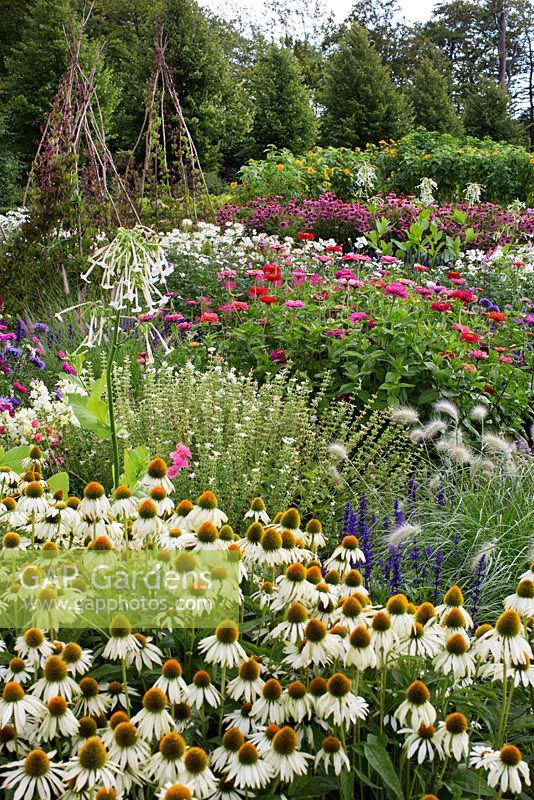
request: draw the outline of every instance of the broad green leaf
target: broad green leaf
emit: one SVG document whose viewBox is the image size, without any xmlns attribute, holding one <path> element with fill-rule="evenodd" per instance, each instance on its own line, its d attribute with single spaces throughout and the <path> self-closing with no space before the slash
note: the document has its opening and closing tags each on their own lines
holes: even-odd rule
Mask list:
<svg viewBox="0 0 534 800">
<path fill-rule="evenodd" d="M 74 413 L 83 429 L 91 431 L 97 435 L 102 439 L 109 439 L 111 435 L 111 431 L 109 425 L 103 422 L 87 407 L 87 398 L 72 394 L 68 396 L 68 401 Z"/>
<path fill-rule="evenodd" d="M 367 741 L 364 745 L 364 750 L 367 760 L 370 765 L 378 774 L 384 785 L 392 794 L 398 800 L 404 800 L 404 794 L 396 770 L 386 749 L 379 744 Z"/>
<path fill-rule="evenodd" d="M 54 474 L 47 479 L 48 489 L 53 493 L 57 492 L 58 490 L 62 490 L 65 497 L 67 497 L 69 492 L 69 476 L 67 472 L 59 472 Z"/>
<path fill-rule="evenodd" d="M 3 453 L 1 460 L 0 466 L 5 466 L 9 467 L 15 471 L 22 471 L 22 461 L 29 457 L 30 447 L 29 445 L 22 445 L 13 448 Z"/>
</svg>

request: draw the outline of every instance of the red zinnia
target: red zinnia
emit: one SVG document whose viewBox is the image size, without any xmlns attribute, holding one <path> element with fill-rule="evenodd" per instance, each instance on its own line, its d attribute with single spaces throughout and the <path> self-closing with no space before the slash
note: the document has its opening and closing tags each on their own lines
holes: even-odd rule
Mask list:
<svg viewBox="0 0 534 800">
<path fill-rule="evenodd" d="M 218 323 L 219 319 L 218 315 L 214 312 L 206 311 L 202 313 L 199 319 L 199 322 L 204 323 Z"/>
<path fill-rule="evenodd" d="M 461 273 L 457 271 L 449 271 L 447 274 L 448 278 L 451 279 L 460 279 L 461 277 Z"/>
<path fill-rule="evenodd" d="M 260 301 L 266 304 L 270 304 L 275 303 L 277 302 L 277 298 L 272 296 L 267 295 L 260 297 Z"/>
<path fill-rule="evenodd" d="M 483 340 L 476 333 L 469 331 L 463 331 L 460 335 L 460 339 L 469 343 L 477 343 Z"/>
<path fill-rule="evenodd" d="M 507 317 L 505 313 L 493 311 L 493 312 L 488 313 L 487 317 L 496 322 L 502 322 L 506 321 Z"/>
<path fill-rule="evenodd" d="M 431 310 L 441 312 L 446 312 L 450 311 L 452 307 L 450 303 L 444 302 L 433 302 L 431 305 Z"/>
<path fill-rule="evenodd" d="M 465 303 L 472 302 L 474 298 L 474 294 L 469 290 L 454 290 L 448 295 L 453 299 L 457 299 Z"/>
<path fill-rule="evenodd" d="M 297 235 L 300 240 L 303 241 L 313 241 L 315 240 L 315 236 L 313 233 L 305 232 L 299 232 Z"/>
<path fill-rule="evenodd" d="M 248 294 L 249 298 L 252 299 L 256 297 L 260 297 L 268 294 L 268 288 L 261 286 L 250 286 Z"/>
</svg>

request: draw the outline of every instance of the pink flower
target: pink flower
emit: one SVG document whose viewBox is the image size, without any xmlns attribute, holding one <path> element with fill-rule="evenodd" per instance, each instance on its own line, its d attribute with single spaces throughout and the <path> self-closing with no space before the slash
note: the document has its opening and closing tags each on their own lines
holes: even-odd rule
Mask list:
<svg viewBox="0 0 534 800">
<path fill-rule="evenodd" d="M 73 376 L 77 376 L 77 372 L 75 368 L 67 362 L 66 361 L 61 364 L 62 371 Z"/>
<path fill-rule="evenodd" d="M 248 303 L 240 301 L 234 300 L 232 302 L 224 304 L 219 305 L 218 308 L 219 311 L 225 311 L 229 312 L 238 311 L 248 311 L 249 307 Z"/>
<path fill-rule="evenodd" d="M 385 287 L 384 292 L 385 295 L 390 295 L 396 297 L 400 297 L 405 300 L 408 296 L 407 288 L 402 284 L 398 282 L 393 283 L 389 284 Z"/>
<path fill-rule="evenodd" d="M 181 331 L 186 331 L 190 330 L 192 326 L 192 322 L 182 322 L 178 323 L 177 328 Z"/>
<path fill-rule="evenodd" d="M 168 477 L 172 480 L 177 476 L 182 469 L 190 467 L 188 459 L 191 458 L 191 451 L 184 444 L 180 443 L 176 445 L 176 446 L 174 451 L 169 454 L 173 464 L 168 468 Z"/>
<path fill-rule="evenodd" d="M 353 312 L 349 317 L 349 321 L 356 323 L 368 318 L 369 316 L 367 313 L 363 312 Z"/>
<path fill-rule="evenodd" d="M 40 423 L 39 422 L 37 419 L 33 419 L 31 422 L 31 427 L 35 429 L 38 428 Z"/>
<path fill-rule="evenodd" d="M 514 363 L 513 362 L 513 359 L 507 356 L 502 355 L 502 356 L 499 357 L 499 361 L 503 363 L 510 364 Z"/>
<path fill-rule="evenodd" d="M 469 353 L 470 356 L 477 360 L 483 360 L 487 358 L 488 358 L 488 353 L 485 352 L 481 350 L 470 350 Z"/>
<path fill-rule="evenodd" d="M 348 253 L 343 255 L 341 260 L 344 261 L 350 262 L 350 261 L 354 262 L 359 261 L 363 262 L 371 260 L 370 256 L 362 254 Z"/>
<path fill-rule="evenodd" d="M 12 384 L 14 388 L 24 395 L 28 394 L 28 389 L 24 386 L 18 381 L 14 380 Z"/>
<path fill-rule="evenodd" d="M 325 332 L 327 336 L 328 336 L 340 339 L 345 337 L 348 335 L 346 330 L 341 329 L 330 329 Z"/>
<path fill-rule="evenodd" d="M 303 301 L 301 300 L 289 300 L 283 305 L 288 308 L 301 308 L 305 305 Z"/>
<path fill-rule="evenodd" d="M 196 300 L 187 300 L 186 303 L 187 306 L 196 306 L 200 305 L 200 302 Z"/>
<path fill-rule="evenodd" d="M 396 264 L 398 259 L 396 257 L 384 255 L 380 259 L 381 263 L 388 264 Z"/>
<path fill-rule="evenodd" d="M 180 313 L 170 313 L 165 315 L 164 315 L 163 319 L 167 322 L 175 322 L 182 321 L 184 318 L 182 314 Z"/>
<path fill-rule="evenodd" d="M 219 322 L 219 316 L 214 312 L 208 311 L 204 311 L 199 318 L 199 323 L 206 323 L 211 324 Z"/>
</svg>

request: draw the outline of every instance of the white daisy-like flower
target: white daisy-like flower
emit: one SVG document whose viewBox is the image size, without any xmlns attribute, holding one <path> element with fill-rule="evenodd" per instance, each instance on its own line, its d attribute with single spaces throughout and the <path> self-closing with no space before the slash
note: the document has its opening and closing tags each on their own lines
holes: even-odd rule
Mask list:
<svg viewBox="0 0 534 800">
<path fill-rule="evenodd" d="M 155 504 L 152 500 L 147 498 L 140 502 L 138 508 L 138 516 L 134 521 L 132 525 L 132 538 L 130 544 L 133 549 L 140 549 L 145 546 L 148 542 L 153 542 L 157 540 L 163 529 L 163 524 L 157 513 L 157 508 Z"/>
<path fill-rule="evenodd" d="M 129 655 L 136 652 L 141 649 L 140 643 L 132 633 L 131 625 L 128 619 L 122 614 L 118 614 L 112 620 L 109 628 L 110 636 L 102 654 L 103 659 L 110 660 L 126 660 Z"/>
<path fill-rule="evenodd" d="M 314 711 L 315 705 L 311 696 L 307 691 L 306 687 L 301 681 L 297 680 L 290 683 L 284 692 L 283 697 L 288 715 L 293 718 L 296 722 L 301 722 L 312 717 Z"/>
<path fill-rule="evenodd" d="M 327 692 L 318 699 L 315 704 L 317 715 L 326 720 L 331 718 L 336 726 L 348 728 L 359 720 L 364 720 L 368 714 L 369 705 L 364 699 L 354 694 L 351 690 L 351 681 L 342 673 L 334 673 L 327 682 Z"/>
<path fill-rule="evenodd" d="M 526 664 L 534 657 L 529 643 L 522 635 L 522 622 L 519 613 L 513 609 L 508 609 L 502 613 L 497 621 L 495 628 L 486 631 L 475 640 L 474 649 L 479 658 L 484 658 L 483 654 L 490 654 L 495 662 L 504 662 L 514 664 Z"/>
<path fill-rule="evenodd" d="M 480 678 L 503 682 L 503 680 L 512 678 L 514 686 L 527 688 L 534 687 L 534 666 L 529 658 L 527 662 L 513 665 L 507 665 L 505 674 L 504 664 L 499 662 L 496 663 L 490 662 L 482 664 L 479 669 Z"/>
<path fill-rule="evenodd" d="M 272 605 L 273 609 L 277 611 L 284 609 L 293 602 L 297 602 L 307 606 L 311 604 L 313 586 L 306 579 L 307 571 L 301 562 L 296 562 L 287 567 L 285 574 L 278 576 L 275 583 L 276 591 L 276 597 Z"/>
<path fill-rule="evenodd" d="M 183 528 L 176 526 L 171 526 L 165 525 L 161 530 L 158 536 L 157 542 L 160 549 L 173 551 L 182 550 L 194 546 L 197 541 L 195 535 Z"/>
<path fill-rule="evenodd" d="M 399 639 L 392 627 L 390 615 L 385 611 L 379 611 L 371 618 L 371 642 L 380 663 L 385 663 L 392 654 L 393 656 L 399 645 Z"/>
<path fill-rule="evenodd" d="M 9 467 L 4 466 L 0 466 L 0 494 L 3 496 L 9 493 L 11 489 L 16 489 L 19 482 L 19 475 Z"/>
<path fill-rule="evenodd" d="M 399 652 L 404 655 L 432 658 L 442 652 L 444 635 L 442 626 L 432 621 L 424 625 L 419 622 L 415 621 L 411 629 L 408 634 L 400 639 L 399 644 Z M 469 641 L 464 638 L 468 647 Z"/>
<path fill-rule="evenodd" d="M 180 663 L 175 659 L 168 659 L 163 665 L 161 671 L 161 676 L 154 682 L 154 687 L 159 688 L 167 695 L 171 704 L 179 702 L 186 697 L 187 689 L 187 684 L 182 676 L 182 668 Z"/>
<path fill-rule="evenodd" d="M 65 782 L 73 782 L 73 790 L 78 793 L 90 791 L 93 787 L 101 785 L 106 788 L 113 788 L 117 781 L 117 777 L 120 772 L 119 766 L 110 760 L 108 752 L 99 737 L 93 736 L 81 745 L 76 756 L 70 759 L 65 766 Z"/>
<path fill-rule="evenodd" d="M 253 731 L 257 731 L 259 726 L 257 721 L 251 714 L 253 706 L 253 702 L 244 702 L 237 711 L 232 711 L 224 715 L 223 720 L 224 725 L 228 727 L 237 727 L 247 738 Z"/>
<path fill-rule="evenodd" d="M 421 725 L 430 726 L 435 722 L 437 714 L 435 709 L 430 700 L 430 693 L 426 685 L 421 680 L 414 680 L 406 690 L 406 698 L 396 710 L 393 717 L 402 725 L 406 724 L 413 729 L 417 729 Z"/>
<path fill-rule="evenodd" d="M 69 642 L 63 649 L 61 655 L 66 664 L 69 674 L 76 675 L 84 675 L 91 667 L 93 659 L 92 651 L 88 649 L 83 649 L 77 642 Z"/>
<path fill-rule="evenodd" d="M 198 747 L 191 747 L 186 750 L 184 757 L 184 770 L 182 778 L 182 782 L 192 790 L 199 800 L 203 800 L 213 794 L 216 788 L 216 780 L 211 770 L 208 765 L 209 761 L 207 753 L 202 749 Z"/>
<path fill-rule="evenodd" d="M 349 637 L 349 646 L 344 659 L 344 663 L 346 667 L 353 667 L 362 672 L 369 668 L 375 668 L 378 661 L 378 657 L 372 645 L 371 634 L 366 626 L 361 625 L 354 628 Z"/>
<path fill-rule="evenodd" d="M 44 495 L 44 489 L 40 482 L 36 481 L 32 481 L 24 488 L 24 493 L 18 502 L 17 507 L 17 511 L 28 515 L 34 519 L 42 515 L 45 515 L 48 509 L 48 501 Z"/>
<path fill-rule="evenodd" d="M 138 499 L 134 497 L 130 488 L 126 486 L 120 486 L 113 492 L 113 501 L 111 504 L 111 513 L 115 518 L 123 520 L 136 519 L 137 513 Z"/>
<path fill-rule="evenodd" d="M 249 511 L 245 512 L 244 519 L 253 519 L 254 522 L 260 522 L 265 525 L 268 525 L 270 518 L 266 511 L 265 503 L 261 497 L 257 497 L 252 500 Z"/>
<path fill-rule="evenodd" d="M 261 678 L 260 671 L 260 665 L 253 657 L 243 662 L 239 665 L 237 677 L 231 680 L 227 686 L 227 693 L 230 698 L 236 701 L 243 701 L 252 702 L 260 696 L 265 681 Z"/>
<path fill-rule="evenodd" d="M 64 697 L 69 703 L 73 696 L 78 695 L 80 691 L 79 685 L 69 676 L 66 663 L 61 656 L 51 655 L 47 659 L 44 665 L 43 672 L 43 677 L 33 684 L 30 690 L 33 695 L 46 702 L 52 698 L 57 696 Z"/>
<path fill-rule="evenodd" d="M 46 639 L 42 630 L 38 628 L 30 628 L 22 635 L 18 637 L 15 643 L 15 650 L 20 657 L 27 660 L 33 665 L 43 666 L 47 658 L 53 654 L 53 645 Z"/>
<path fill-rule="evenodd" d="M 469 645 L 461 634 L 455 634 L 446 640 L 445 645 L 445 649 L 436 656 L 434 660 L 434 666 L 437 672 L 446 675 L 452 674 L 456 680 L 460 680 L 472 677 L 476 670 L 475 660 L 473 656 L 469 651 Z"/>
<path fill-rule="evenodd" d="M 517 585 L 516 592 L 506 597 L 504 601 L 504 605 L 506 609 L 515 609 L 525 620 L 534 617 L 534 580 L 524 579 Z"/>
<path fill-rule="evenodd" d="M 455 712 L 448 715 L 444 722 L 440 722 L 440 726 L 436 734 L 436 741 L 439 745 L 445 756 L 452 757 L 459 762 L 468 757 L 469 751 L 469 745 L 468 722 L 466 718 L 462 713 Z"/>
<path fill-rule="evenodd" d="M 495 757 L 496 753 L 490 745 L 481 744 L 479 745 L 473 745 L 470 752 L 469 759 L 469 766 L 475 769 L 489 769 L 490 763 Z"/>
<path fill-rule="evenodd" d="M 147 471 L 138 483 L 140 487 L 148 492 L 155 487 L 160 486 L 165 490 L 167 494 L 172 494 L 174 490 L 172 482 L 167 476 L 168 468 L 163 458 L 157 457 L 150 462 L 147 467 Z"/>
<path fill-rule="evenodd" d="M 404 746 L 408 758 L 416 758 L 418 764 L 424 763 L 425 761 L 432 762 L 436 754 L 441 758 L 441 750 L 439 742 L 436 738 L 436 730 L 433 724 L 428 725 L 420 724 L 416 729 L 408 728 L 399 730 L 398 734 L 406 734 Z"/>
<path fill-rule="evenodd" d="M 251 714 L 260 724 L 268 724 L 270 723 L 281 724 L 285 721 L 287 713 L 286 705 L 284 701 L 283 691 L 281 683 L 276 678 L 272 678 L 266 681 L 262 689 L 261 696 L 255 701 L 252 707 Z"/>
<path fill-rule="evenodd" d="M 230 766 L 237 762 L 237 754 L 245 740 L 244 734 L 236 727 L 227 729 L 222 738 L 221 745 L 216 748 L 211 754 L 211 768 L 219 773 L 227 773 Z"/>
<path fill-rule="evenodd" d="M 245 796 L 243 790 L 237 789 L 234 781 L 230 779 L 225 775 L 217 779 L 217 786 L 215 792 L 210 796 L 209 800 L 242 800 Z"/>
<path fill-rule="evenodd" d="M 163 486 L 153 486 L 148 492 L 150 498 L 156 506 L 158 516 L 163 519 L 167 519 L 173 514 L 174 508 L 174 503 Z"/>
<path fill-rule="evenodd" d="M 527 580 L 534 581 L 534 562 L 532 562 L 529 569 L 524 573 L 520 576 L 520 581 L 525 580 Z"/>
<path fill-rule="evenodd" d="M 213 685 L 211 677 L 207 671 L 203 670 L 199 670 L 194 674 L 191 685 L 187 689 L 185 695 L 186 702 L 199 711 L 206 704 L 211 707 L 216 708 L 220 706 L 221 702 L 221 696 L 217 688 Z"/>
<path fill-rule="evenodd" d="M 333 771 L 336 776 L 340 775 L 343 770 L 350 771 L 350 762 L 348 757 L 342 746 L 342 742 L 335 736 L 328 736 L 323 739 L 322 745 L 315 757 L 315 769 L 322 767 L 326 773 Z"/>
<path fill-rule="evenodd" d="M 105 715 L 110 704 L 110 698 L 99 693 L 99 684 L 91 676 L 86 676 L 81 679 L 79 684 L 80 694 L 75 701 L 73 709 L 75 714 L 79 716 L 98 716 Z"/>
<path fill-rule="evenodd" d="M 355 596 L 350 595 L 341 602 L 341 604 L 333 615 L 333 619 L 337 625 L 341 625 L 345 627 L 349 634 L 357 627 L 366 627 L 368 623 L 368 616 L 365 612 L 364 607 Z"/>
<path fill-rule="evenodd" d="M 182 783 L 176 783 L 168 782 L 156 793 L 155 797 L 159 800 L 201 800 L 196 796 L 194 796 L 190 787 L 185 785 Z"/>
<path fill-rule="evenodd" d="M 289 663 L 296 669 L 313 665 L 325 666 L 340 656 L 339 641 L 337 637 L 329 633 L 324 622 L 316 618 L 312 618 L 306 623 L 304 643 L 299 649 L 289 644 L 285 649 L 286 655 L 283 662 Z"/>
<path fill-rule="evenodd" d="M 290 726 L 285 726 L 273 737 L 271 749 L 267 751 L 264 757 L 266 762 L 272 767 L 274 775 L 279 777 L 281 782 L 286 783 L 291 783 L 295 777 L 306 774 L 309 768 L 308 761 L 313 759 L 312 755 L 298 751 L 298 738 L 296 733 Z"/>
<path fill-rule="evenodd" d="M 193 508 L 193 504 L 189 499 L 184 499 L 175 507 L 175 512 L 166 522 L 167 528 L 178 528 L 187 531 L 194 530 L 187 525 L 186 524 L 186 519 Z"/>
<path fill-rule="evenodd" d="M 117 709 L 126 709 L 129 701 L 131 703 L 132 699 L 139 697 L 139 692 L 133 686 L 129 685 L 125 688 L 124 684 L 119 681 L 111 681 L 99 684 L 99 688 L 106 703 L 108 703 L 110 711 Z"/>
<path fill-rule="evenodd" d="M 133 634 L 139 645 L 139 649 L 130 651 L 126 657 L 126 662 L 127 666 L 134 664 L 139 674 L 145 669 L 152 670 L 155 665 L 161 666 L 163 653 L 153 642 L 153 638 L 139 633 Z"/>
<path fill-rule="evenodd" d="M 41 716 L 45 711 L 46 707 L 38 698 L 26 694 L 20 683 L 12 681 L 4 685 L 0 702 L 0 726 L 6 725 L 12 722 L 17 731 L 23 732 L 28 718 L 35 720 Z"/>
<path fill-rule="evenodd" d="M 531 785 L 528 765 L 522 758 L 521 751 L 515 746 L 510 744 L 506 744 L 489 759 L 489 771 L 487 776 L 488 784 L 493 788 L 499 787 L 500 791 L 504 794 L 508 792 L 515 794 L 521 794 L 524 783 L 527 787 Z"/>
<path fill-rule="evenodd" d="M 87 484 L 84 490 L 84 496 L 77 510 L 81 516 L 93 521 L 103 519 L 111 514 L 111 505 L 105 494 L 105 488 L 100 484 L 94 481 Z"/>
<path fill-rule="evenodd" d="M 272 779 L 274 771 L 271 765 L 261 756 L 256 747 L 252 742 L 245 742 L 239 749 L 234 760 L 229 766 L 227 776 L 234 781 L 236 787 L 247 790 L 257 791 L 263 789 Z"/>
<path fill-rule="evenodd" d="M 463 627 L 470 629 L 473 627 L 473 621 L 471 617 L 463 606 L 464 600 L 462 591 L 456 584 L 445 593 L 442 604 L 436 606 L 435 610 L 439 621 L 443 623 L 446 616 L 452 609 L 456 610 L 463 620 Z"/>
<path fill-rule="evenodd" d="M 197 502 L 187 516 L 185 520 L 186 527 L 190 530 L 196 530 L 202 523 L 207 521 L 219 528 L 228 521 L 227 515 L 218 508 L 218 501 L 216 495 L 210 491 L 206 491 L 198 497 Z"/>
<path fill-rule="evenodd" d="M 33 666 L 22 658 L 17 656 L 11 659 L 7 665 L 0 665 L 0 680 L 4 682 L 14 681 L 23 685 L 32 679 L 34 670 Z"/>
<path fill-rule="evenodd" d="M 138 730 L 131 722 L 126 721 L 120 723 L 114 728 L 113 735 L 109 748 L 109 756 L 112 762 L 116 763 L 120 768 L 123 771 L 128 769 L 137 773 L 143 772 L 151 755 L 150 745 L 140 737 Z"/>
<path fill-rule="evenodd" d="M 321 523 L 318 519 L 313 518 L 306 523 L 305 534 L 305 544 L 315 553 L 320 549 L 326 548 L 327 541 L 323 531 L 323 527 Z"/>
<path fill-rule="evenodd" d="M 204 659 L 207 663 L 211 664 L 215 663 L 222 667 L 236 667 L 248 657 L 242 646 L 238 643 L 239 631 L 238 627 L 232 620 L 225 620 L 218 625 L 214 635 L 207 637 L 199 641 L 198 648 L 199 652 L 203 654 Z"/>
<path fill-rule="evenodd" d="M 172 717 L 167 710 L 168 698 L 162 690 L 153 686 L 144 694 L 142 702 L 143 707 L 130 721 L 135 725 L 137 725 L 140 736 L 148 741 L 152 741 L 153 737 L 159 739 L 165 734 L 172 730 L 174 726 L 174 722 Z"/>
<path fill-rule="evenodd" d="M 366 560 L 364 553 L 359 547 L 358 538 L 352 535 L 348 535 L 343 538 L 341 542 L 334 550 L 331 556 L 324 562 L 323 566 L 327 569 L 337 569 L 342 575 L 354 568 L 357 563 L 364 563 Z"/>
<path fill-rule="evenodd" d="M 303 604 L 298 601 L 293 601 L 287 608 L 284 619 L 270 631 L 270 638 L 274 640 L 278 639 L 295 644 L 304 639 L 309 613 Z"/>
<path fill-rule="evenodd" d="M 407 598 L 402 594 L 398 594 L 389 598 L 386 605 L 386 610 L 390 616 L 391 624 L 393 630 L 398 636 L 400 640 L 409 636 L 412 630 L 414 623 L 414 615 L 408 612 L 409 605 Z"/>
<path fill-rule="evenodd" d="M 54 764 L 52 760 L 56 754 L 56 751 L 46 752 L 40 749 L 33 749 L 24 759 L 11 762 L 0 769 L 5 777 L 1 787 L 13 793 L 13 800 L 31 800 L 36 797 L 40 800 L 50 800 L 65 791 L 64 767 L 60 764 Z"/>
<path fill-rule="evenodd" d="M 79 723 L 72 711 L 68 707 L 67 702 L 64 697 L 58 696 L 49 699 L 44 713 L 38 720 L 38 727 L 35 734 L 36 741 L 50 741 L 59 736 L 70 738 L 77 735 L 79 727 Z"/>
</svg>

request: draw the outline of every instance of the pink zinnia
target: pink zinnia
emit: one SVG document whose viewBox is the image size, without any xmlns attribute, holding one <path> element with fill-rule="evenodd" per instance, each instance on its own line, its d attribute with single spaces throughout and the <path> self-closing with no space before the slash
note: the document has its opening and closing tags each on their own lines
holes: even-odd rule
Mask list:
<svg viewBox="0 0 534 800">
<path fill-rule="evenodd" d="M 178 323 L 177 328 L 181 331 L 186 331 L 190 330 L 192 326 L 192 322 L 182 322 Z"/>
<path fill-rule="evenodd" d="M 289 300 L 283 305 L 288 308 L 301 308 L 305 305 L 303 301 L 301 300 Z"/>
<path fill-rule="evenodd" d="M 510 364 L 514 363 L 513 362 L 513 359 L 507 356 L 502 355 L 502 356 L 499 357 L 499 361 L 503 363 Z"/>
<path fill-rule="evenodd" d="M 346 331 L 342 329 L 330 329 L 326 331 L 326 335 L 332 337 L 341 339 L 347 336 L 347 331 Z"/>
<path fill-rule="evenodd" d="M 469 353 L 470 356 L 477 360 L 483 360 L 487 358 L 488 358 L 488 354 L 484 351 L 480 350 L 470 350 Z"/>
<path fill-rule="evenodd" d="M 206 323 L 210 324 L 219 322 L 219 316 L 214 312 L 208 311 L 204 311 L 200 317 L 199 320 L 200 323 Z"/>
<path fill-rule="evenodd" d="M 408 296 L 407 288 L 402 284 L 398 282 L 393 283 L 389 284 L 385 287 L 384 292 L 385 295 L 390 295 L 396 297 L 400 297 L 405 300 Z"/>
<path fill-rule="evenodd" d="M 23 394 L 28 394 L 28 389 L 24 386 L 18 381 L 14 380 L 12 384 L 14 388 Z"/>
<path fill-rule="evenodd" d="M 363 312 L 353 312 L 349 317 L 349 321 L 356 323 L 368 318 L 369 316 L 367 313 Z"/>
</svg>

